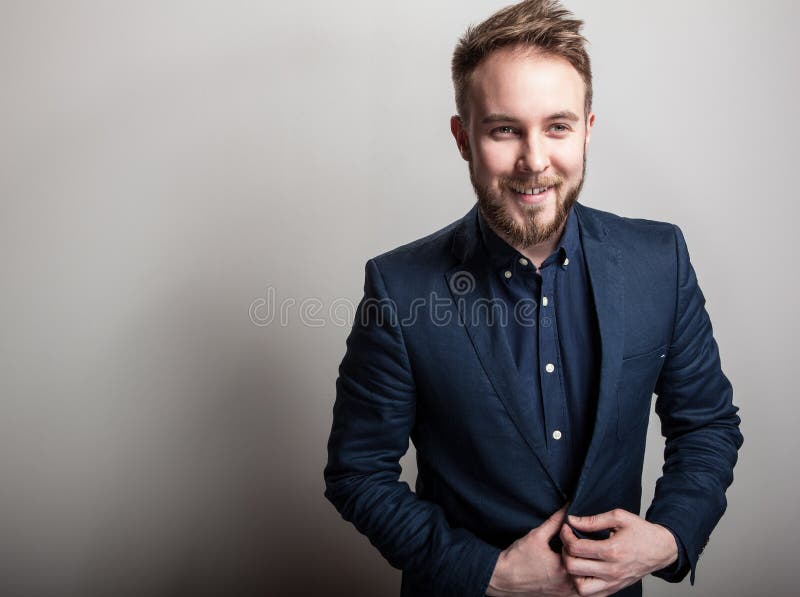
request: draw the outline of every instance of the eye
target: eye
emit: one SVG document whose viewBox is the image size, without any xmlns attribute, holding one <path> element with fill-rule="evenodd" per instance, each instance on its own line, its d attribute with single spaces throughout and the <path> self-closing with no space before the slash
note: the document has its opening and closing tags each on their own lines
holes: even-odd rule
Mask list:
<svg viewBox="0 0 800 597">
<path fill-rule="evenodd" d="M 561 134 L 569 132 L 571 130 L 569 126 L 565 124 L 561 123 L 555 123 L 549 129 L 556 133 Z"/>
<path fill-rule="evenodd" d="M 516 134 L 516 129 L 510 126 L 502 126 L 496 128 L 492 130 L 492 134 L 498 135 L 505 136 Z"/>
</svg>

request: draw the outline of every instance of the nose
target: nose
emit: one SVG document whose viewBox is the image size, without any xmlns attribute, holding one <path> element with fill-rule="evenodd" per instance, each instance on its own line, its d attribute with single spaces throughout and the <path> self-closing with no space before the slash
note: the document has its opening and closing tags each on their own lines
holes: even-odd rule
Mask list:
<svg viewBox="0 0 800 597">
<path fill-rule="evenodd" d="M 538 174 L 546 170 L 550 164 L 545 142 L 536 135 L 530 135 L 522 145 L 517 162 L 517 167 L 521 172 Z"/>
</svg>

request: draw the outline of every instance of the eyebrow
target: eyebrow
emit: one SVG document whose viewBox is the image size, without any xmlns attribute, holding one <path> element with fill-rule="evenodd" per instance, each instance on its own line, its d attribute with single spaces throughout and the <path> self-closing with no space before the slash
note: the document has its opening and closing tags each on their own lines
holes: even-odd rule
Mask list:
<svg viewBox="0 0 800 597">
<path fill-rule="evenodd" d="M 580 119 L 578 115 L 571 111 L 561 111 L 553 114 L 548 117 L 547 120 L 568 120 L 574 122 L 578 122 Z"/>
<path fill-rule="evenodd" d="M 518 122 L 518 119 L 510 115 L 499 113 L 492 113 L 485 117 L 481 121 L 482 124 L 502 122 Z M 547 117 L 546 120 L 568 120 L 574 122 L 581 120 L 574 112 L 567 110 L 554 113 Z"/>
<path fill-rule="evenodd" d="M 518 120 L 511 116 L 505 114 L 499 113 L 492 113 L 482 119 L 481 122 L 483 124 L 501 122 L 515 122 Z"/>
</svg>

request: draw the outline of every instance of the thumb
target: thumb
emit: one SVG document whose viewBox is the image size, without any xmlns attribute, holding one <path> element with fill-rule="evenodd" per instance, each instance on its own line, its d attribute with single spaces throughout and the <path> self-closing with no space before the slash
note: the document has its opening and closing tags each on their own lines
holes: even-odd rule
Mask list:
<svg viewBox="0 0 800 597">
<path fill-rule="evenodd" d="M 558 534 L 566 518 L 566 512 L 569 505 L 568 503 L 555 512 L 537 528 L 534 530 L 548 540 Z"/>
</svg>

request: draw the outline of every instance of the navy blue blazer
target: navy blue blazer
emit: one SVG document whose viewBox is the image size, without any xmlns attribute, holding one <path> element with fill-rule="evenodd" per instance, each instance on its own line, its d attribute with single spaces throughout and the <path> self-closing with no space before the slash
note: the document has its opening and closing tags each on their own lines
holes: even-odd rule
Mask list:
<svg viewBox="0 0 800 597">
<path fill-rule="evenodd" d="M 646 430 L 653 393 L 666 442 L 664 468 L 645 518 L 670 528 L 685 546 L 693 580 L 698 557 L 727 506 L 725 495 L 742 441 L 730 383 L 721 370 L 716 342 L 681 231 L 671 224 L 624 218 L 576 203 L 575 207 L 602 338 L 597 413 L 590 445 L 574 494 L 566 496 L 552 477 L 541 419 L 523 388 L 502 328 L 490 318 L 489 262 L 480 240 L 475 206 L 460 220 L 429 236 L 367 261 L 364 293 L 340 368 L 325 473 L 327 499 L 403 573 L 401 593 L 404 597 L 479 597 L 484 595 L 500 551 L 533 529 L 570 499 L 569 513 L 584 516 L 620 508 L 639 514 Z M 416 449 L 418 473 L 415 492 L 399 480 L 401 459 L 411 437 Z M 618 594 L 641 595 L 641 582 Z"/>
</svg>

